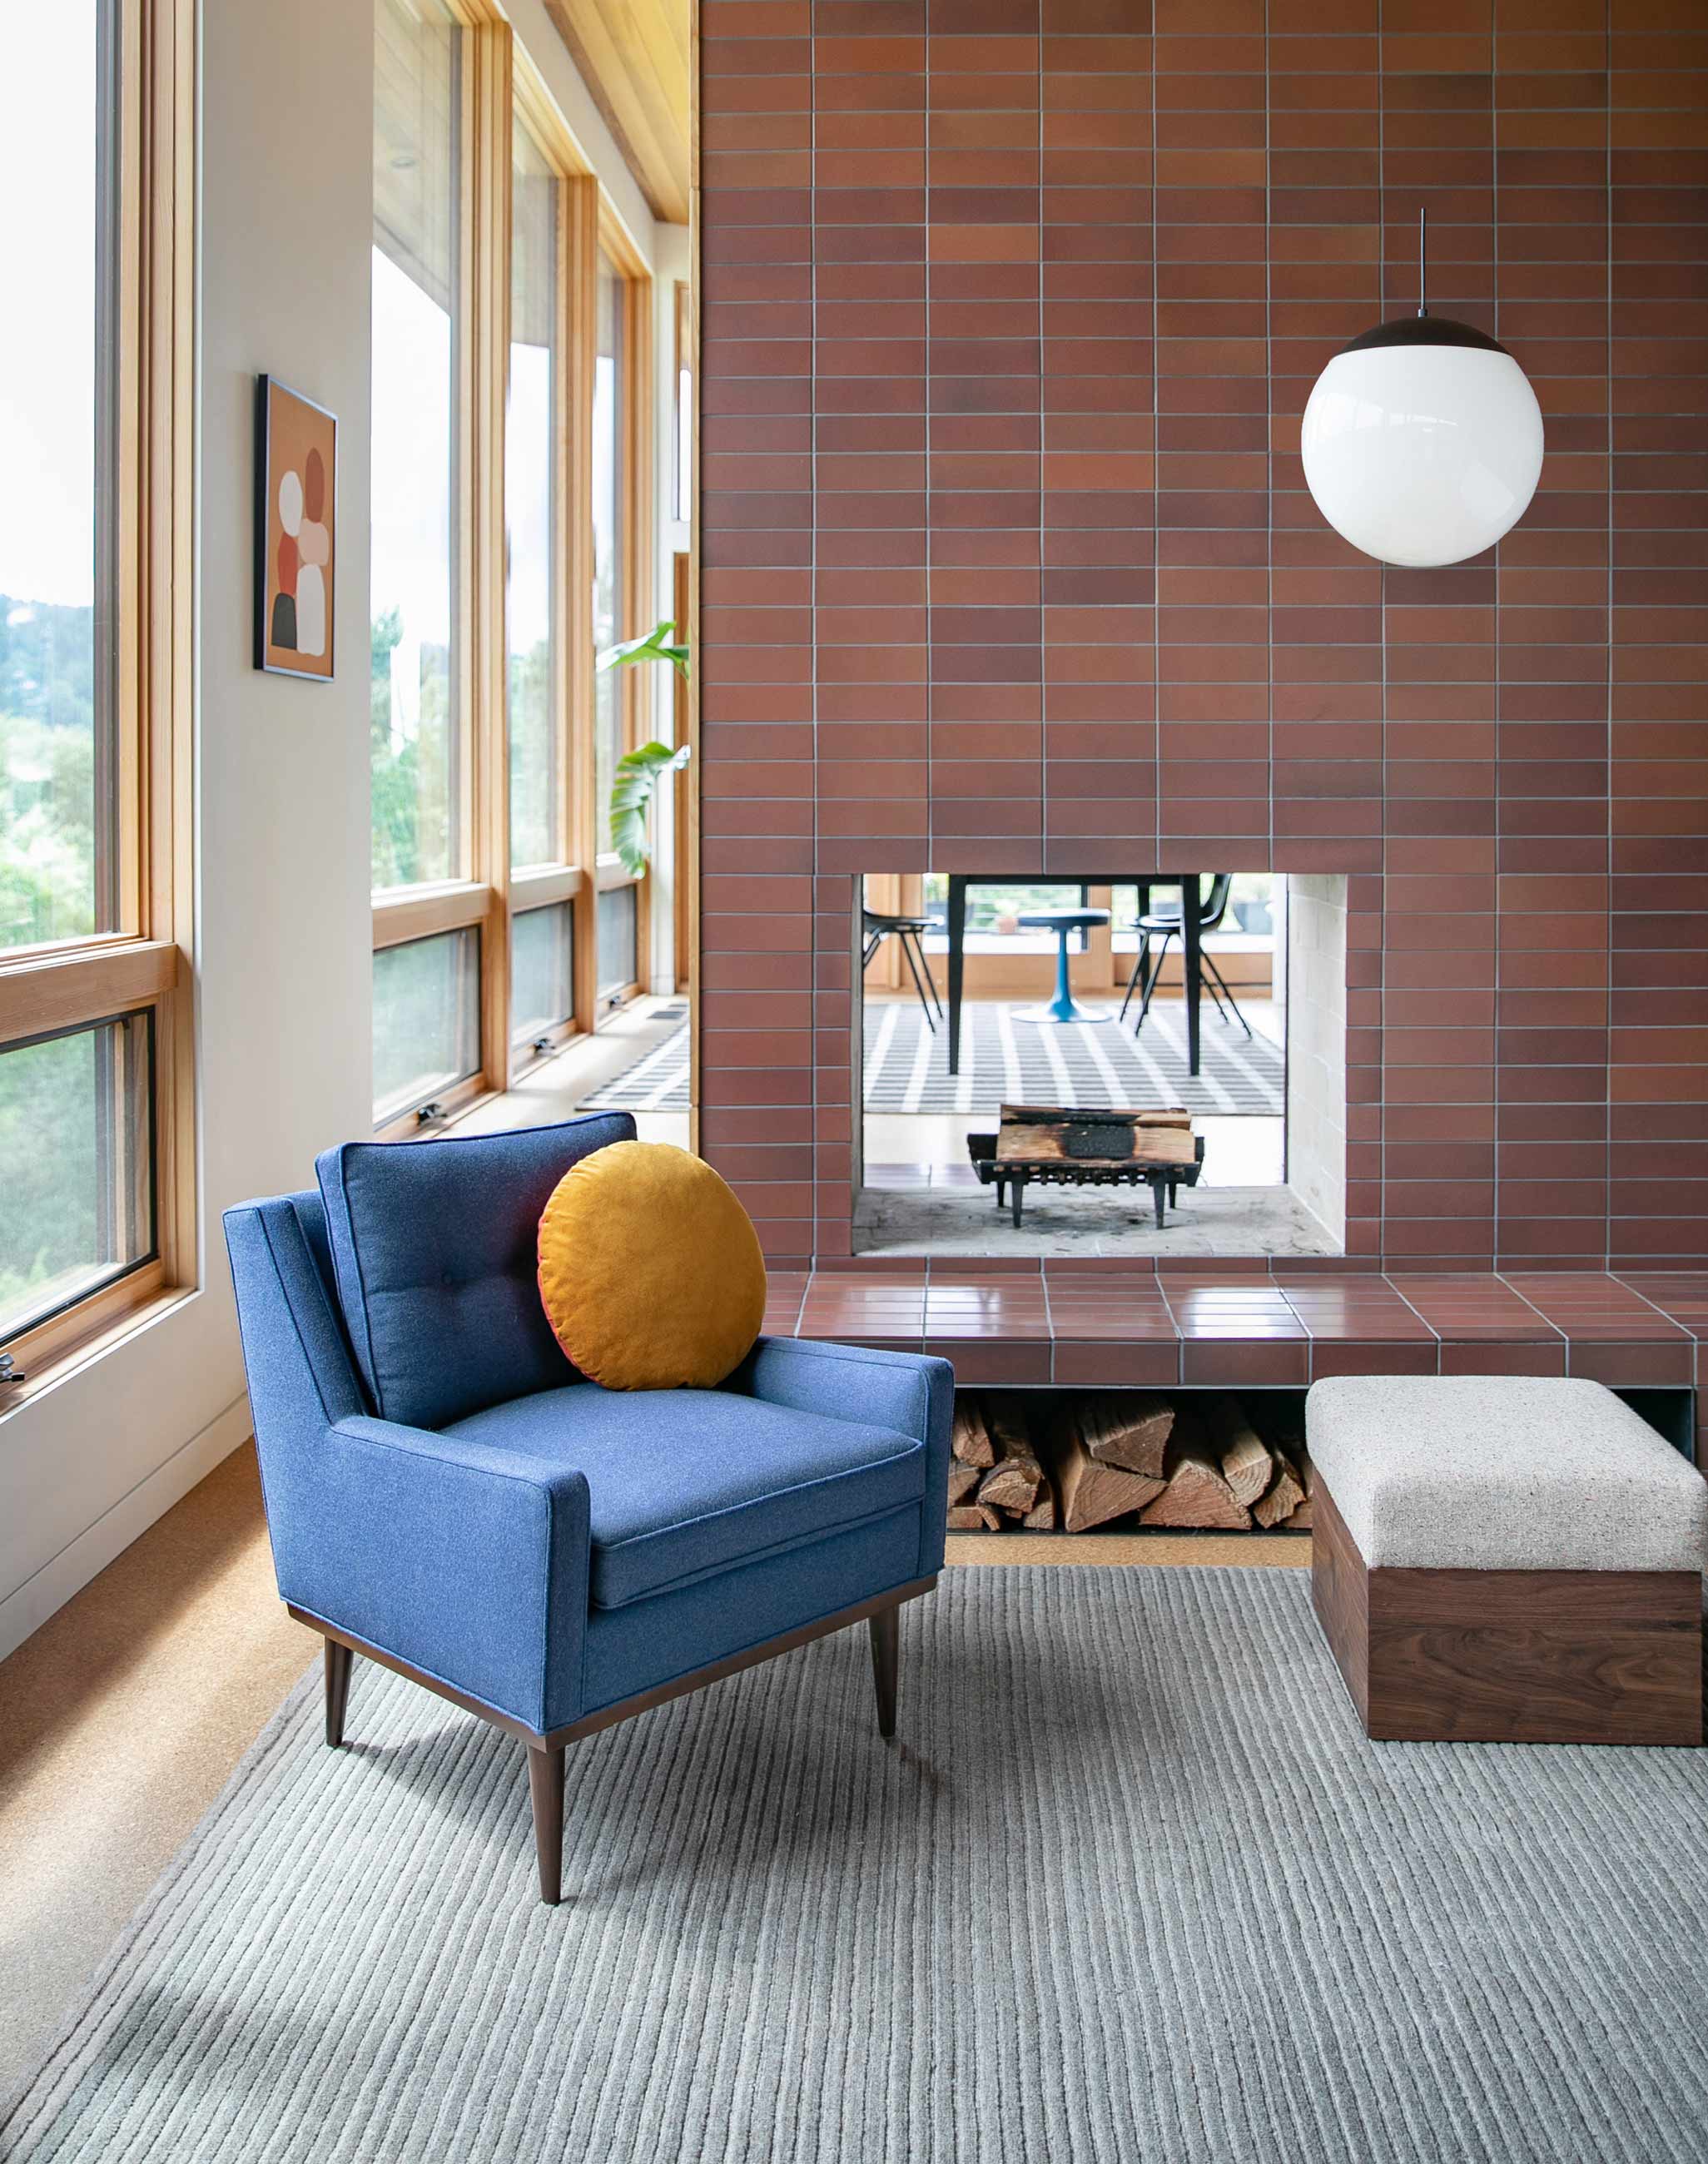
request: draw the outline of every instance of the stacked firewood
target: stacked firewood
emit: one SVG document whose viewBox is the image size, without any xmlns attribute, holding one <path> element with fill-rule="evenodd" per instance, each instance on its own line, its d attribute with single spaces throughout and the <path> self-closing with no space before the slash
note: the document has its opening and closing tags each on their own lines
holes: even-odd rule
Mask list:
<svg viewBox="0 0 1708 2164">
<path fill-rule="evenodd" d="M 1297 1437 L 1259 1434 L 1238 1398 L 1224 1393 L 1194 1394 L 1189 1400 L 1111 1392 L 1059 1400 L 1041 1421 L 1030 1421 L 1023 1396 L 963 1395 L 957 1402 L 949 1485 L 950 1531 L 997 1531 L 1013 1526 L 1079 1533 L 1124 1521 L 1127 1526 L 1230 1531 L 1310 1526 L 1314 1475 Z"/>
<path fill-rule="evenodd" d="M 1013 1399 L 957 1400 L 949 1483 L 949 1525 L 950 1531 L 999 1530 L 1015 1523 L 1033 1530 L 1054 1531 L 1058 1525 L 1055 1494 L 1043 1463 L 1033 1447 L 1023 1408 Z"/>
</svg>

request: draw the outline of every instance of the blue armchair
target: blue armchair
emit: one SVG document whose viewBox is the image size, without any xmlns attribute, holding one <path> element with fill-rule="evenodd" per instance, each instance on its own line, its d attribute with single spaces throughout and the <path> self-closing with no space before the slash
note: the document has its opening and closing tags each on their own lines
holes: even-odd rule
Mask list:
<svg viewBox="0 0 1708 2164">
<path fill-rule="evenodd" d="M 291 1614 L 325 1636 L 326 1741 L 340 1744 L 354 1653 L 399 1671 L 522 1741 L 528 1747 L 541 1897 L 560 1899 L 565 1747 L 591 1732 L 849 1624 L 869 1622 L 880 1733 L 893 1734 L 900 1606 L 932 1589 L 943 1560 L 953 1372 L 941 1359 L 763 1337 L 736 1374 L 717 1389 L 612 1393 L 579 1377 L 551 1335 L 536 1291 L 536 1224 L 562 1173 L 587 1153 L 634 1134 L 628 1116 L 612 1113 L 491 1137 L 340 1147 L 318 1160 L 318 1190 L 234 1207 L 224 1216 L 278 1586 Z"/>
</svg>

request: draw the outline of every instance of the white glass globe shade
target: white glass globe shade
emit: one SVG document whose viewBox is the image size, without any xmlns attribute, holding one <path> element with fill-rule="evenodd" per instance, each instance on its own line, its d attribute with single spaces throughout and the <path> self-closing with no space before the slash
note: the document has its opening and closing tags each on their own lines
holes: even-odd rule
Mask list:
<svg viewBox="0 0 1708 2164">
<path fill-rule="evenodd" d="M 1328 523 L 1358 549 L 1380 560 L 1404 566 L 1441 565 L 1462 561 L 1490 547 L 1523 515 L 1537 483 L 1543 456 L 1543 423 L 1536 396 L 1519 365 L 1501 349 L 1412 339 L 1404 344 L 1358 345 L 1337 354 L 1318 378 L 1306 408 L 1301 439 L 1305 475 L 1312 496 Z"/>
</svg>

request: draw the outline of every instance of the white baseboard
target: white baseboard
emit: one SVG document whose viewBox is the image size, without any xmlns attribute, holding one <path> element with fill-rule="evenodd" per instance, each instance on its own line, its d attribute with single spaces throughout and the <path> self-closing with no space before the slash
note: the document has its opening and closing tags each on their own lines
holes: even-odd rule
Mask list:
<svg viewBox="0 0 1708 2164">
<path fill-rule="evenodd" d="M 247 1395 L 238 1399 L 0 1603 L 0 1660 L 10 1653 L 121 1553 L 229 1454 L 249 1439 L 253 1431 Z"/>
</svg>

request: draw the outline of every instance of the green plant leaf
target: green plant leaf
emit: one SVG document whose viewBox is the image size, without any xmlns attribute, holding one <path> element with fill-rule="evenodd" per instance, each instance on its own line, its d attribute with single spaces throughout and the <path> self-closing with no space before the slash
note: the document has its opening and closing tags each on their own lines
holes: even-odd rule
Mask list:
<svg viewBox="0 0 1708 2164">
<path fill-rule="evenodd" d="M 673 643 L 674 622 L 668 618 L 661 620 L 647 634 L 616 643 L 598 654 L 596 669 L 604 670 L 628 664 L 660 660 L 671 662 L 686 679 L 689 673 L 690 649 L 686 644 Z"/>
<path fill-rule="evenodd" d="M 610 816 L 612 846 L 628 873 L 638 877 L 645 871 L 650 854 L 647 827 L 647 812 L 660 777 L 685 767 L 691 756 L 691 746 L 675 748 L 654 741 L 626 753 L 618 762 L 611 790 Z"/>
</svg>

